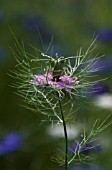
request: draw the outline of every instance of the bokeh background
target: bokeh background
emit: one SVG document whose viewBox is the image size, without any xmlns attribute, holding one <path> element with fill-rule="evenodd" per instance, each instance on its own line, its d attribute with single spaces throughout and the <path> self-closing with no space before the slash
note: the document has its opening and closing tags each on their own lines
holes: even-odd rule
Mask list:
<svg viewBox="0 0 112 170">
<path fill-rule="evenodd" d="M 55 152 L 62 139 L 58 136 L 52 137 L 47 133 L 48 124 L 46 123 L 40 125 L 41 121 L 41 117 L 27 110 L 23 107 L 21 98 L 14 93 L 17 91 L 9 86 L 14 80 L 6 74 L 14 68 L 15 62 L 14 58 L 11 53 L 9 46 L 14 47 L 14 39 L 9 28 L 10 27 L 13 31 L 18 39 L 23 39 L 27 49 L 32 52 L 32 50 L 29 44 L 33 45 L 42 51 L 46 51 L 47 47 L 53 38 L 53 45 L 54 53 L 58 52 L 61 55 L 68 56 L 75 55 L 80 48 L 86 49 L 90 44 L 92 39 L 97 36 L 96 44 L 97 46 L 95 52 L 105 56 L 98 62 L 98 66 L 104 68 L 98 72 L 101 79 L 107 77 L 108 79 L 97 85 L 99 90 L 95 93 L 92 93 L 88 96 L 90 101 L 85 108 L 81 102 L 81 108 L 78 113 L 79 120 L 88 123 L 88 130 L 90 121 L 94 121 L 97 115 L 105 116 L 112 113 L 112 59 L 112 0 L 53 0 L 55 1 L 49 0 L 48 1 L 42 0 L 0 0 L 0 169 L 5 170 L 45 170 L 62 169 L 62 167 L 58 168 L 56 163 L 51 162 L 51 158 Z M 98 139 L 102 149 L 96 151 L 96 160 L 94 161 L 94 165 L 83 165 L 71 166 L 70 169 L 81 170 L 111 170 L 112 164 L 112 126 L 111 126 L 101 134 Z M 71 139 L 72 145 L 75 141 L 75 139 Z"/>
</svg>

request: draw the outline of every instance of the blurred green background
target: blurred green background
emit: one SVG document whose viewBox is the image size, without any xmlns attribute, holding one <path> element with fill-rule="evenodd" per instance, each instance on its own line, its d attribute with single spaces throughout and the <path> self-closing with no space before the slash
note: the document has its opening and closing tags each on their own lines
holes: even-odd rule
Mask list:
<svg viewBox="0 0 112 170">
<path fill-rule="evenodd" d="M 14 39 L 9 28 L 10 26 L 18 39 L 23 39 L 27 49 L 32 52 L 32 50 L 28 44 L 32 44 L 42 51 L 46 50 L 53 36 L 54 53 L 57 52 L 62 55 L 66 56 L 75 55 L 80 48 L 87 49 L 92 39 L 97 36 L 96 45 L 97 45 L 96 52 L 101 55 L 105 55 L 99 66 L 103 63 L 105 65 L 105 69 L 99 73 L 101 79 L 107 77 L 109 78 L 102 84 L 106 89 L 103 94 L 100 94 L 100 98 L 105 93 L 110 96 L 109 101 L 111 103 L 112 78 L 111 73 L 112 75 L 112 0 L 64 0 L 47 0 L 49 1 L 41 0 L 23 0 L 19 1 L 15 0 L 0 0 L 0 169 L 5 170 L 52 170 L 56 168 L 59 169 L 55 163 L 51 162 L 51 158 L 56 150 L 54 149 L 59 145 L 61 138 L 51 138 L 46 132 L 47 124 L 42 124 L 40 127 L 41 117 L 29 111 L 22 107 L 22 99 L 15 94 L 16 90 L 9 86 L 14 80 L 6 74 L 14 68 L 15 62 L 14 57 L 13 57 L 9 48 L 10 46 L 14 48 Z M 112 125 L 99 137 L 103 148 L 102 152 L 96 154 L 96 163 L 102 170 L 111 170 L 112 164 L 112 148 L 111 144 L 112 138 Z M 81 121 L 86 119 L 88 121 L 95 118 L 97 114 L 105 115 L 112 112 L 112 107 L 110 106 L 105 108 L 97 107 L 92 103 L 96 100 L 98 94 L 94 94 L 89 97 L 90 103 L 85 107 L 79 111 L 78 115 Z M 14 151 L 6 150 L 6 145 L 13 147 L 15 145 Z M 10 138 L 9 143 L 4 145 L 10 133 Z M 15 136 L 19 133 L 21 137 Z M 16 142 L 12 143 L 14 139 Z M 75 141 L 74 139 L 71 143 Z"/>
</svg>

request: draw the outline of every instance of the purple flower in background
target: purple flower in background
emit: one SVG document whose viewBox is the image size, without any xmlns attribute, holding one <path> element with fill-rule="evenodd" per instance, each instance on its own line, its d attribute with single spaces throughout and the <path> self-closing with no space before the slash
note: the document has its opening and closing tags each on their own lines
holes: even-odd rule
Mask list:
<svg viewBox="0 0 112 170">
<path fill-rule="evenodd" d="M 23 139 L 22 141 L 23 138 L 21 134 L 16 132 L 11 132 L 13 133 L 9 133 L 4 136 L 0 141 L 0 155 L 8 154 L 9 153 L 13 152 L 17 150 L 21 147 L 22 143 Z"/>
<path fill-rule="evenodd" d="M 93 74 L 93 70 L 95 70 L 99 72 L 100 73 L 106 72 L 107 71 L 111 71 L 112 69 L 112 57 L 111 56 L 109 57 L 105 56 L 107 57 L 104 57 L 101 59 L 97 61 L 98 60 L 90 61 L 92 62 L 87 62 L 84 66 L 84 68 L 89 67 L 90 63 L 91 65 L 91 66 L 88 72 L 88 74 Z"/>
<path fill-rule="evenodd" d="M 93 85 L 89 91 L 89 93 L 96 96 L 105 94 L 110 93 L 111 93 L 111 92 L 107 85 L 100 83 L 96 83 L 98 84 Z"/>
<path fill-rule="evenodd" d="M 36 33 L 38 36 L 38 30 L 40 35 L 44 41 L 44 43 L 49 43 L 51 40 L 52 35 L 51 32 L 47 31 L 47 26 L 43 17 L 41 16 L 37 16 L 34 15 L 30 16 L 22 16 L 22 20 L 21 18 L 22 22 L 22 25 L 27 27 L 29 30 L 30 31 L 34 33 L 32 34 Z M 37 36 L 36 36 L 37 38 L 39 37 Z"/>
<path fill-rule="evenodd" d="M 95 145 L 95 144 L 91 142 L 91 143 L 86 144 L 82 149 L 80 153 L 83 154 L 88 154 L 95 153 L 101 151 L 102 147 L 101 149 L 101 145 Z M 81 146 L 81 144 L 76 144 L 72 146 L 71 145 L 70 150 L 73 152 L 78 152 L 80 150 Z"/>
<path fill-rule="evenodd" d="M 100 72 L 103 72 L 112 70 L 112 57 L 110 56 L 111 57 L 106 57 L 96 62 L 92 68 L 93 69 L 99 69 Z"/>
<path fill-rule="evenodd" d="M 99 41 L 104 42 L 112 42 L 112 29 L 100 29 L 102 30 L 98 30 L 97 33 Z"/>
<path fill-rule="evenodd" d="M 79 82 L 76 77 L 73 78 L 67 75 L 60 76 L 58 80 L 54 79 L 53 74 L 52 72 L 49 72 L 44 75 L 37 75 L 33 76 L 33 80 L 31 80 L 31 82 L 32 84 L 37 86 L 40 85 L 48 85 L 54 88 L 64 89 L 69 92 L 71 92 L 73 88 L 72 86 L 77 85 Z"/>
</svg>

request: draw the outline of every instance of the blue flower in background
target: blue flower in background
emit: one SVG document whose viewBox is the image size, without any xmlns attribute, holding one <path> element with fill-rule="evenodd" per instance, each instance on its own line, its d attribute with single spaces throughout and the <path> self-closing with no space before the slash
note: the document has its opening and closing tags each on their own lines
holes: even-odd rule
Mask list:
<svg viewBox="0 0 112 170">
<path fill-rule="evenodd" d="M 51 32 L 47 31 L 47 26 L 44 19 L 42 18 L 44 17 L 38 16 L 22 16 L 22 25 L 28 28 L 29 30 L 30 31 L 34 33 L 32 34 L 36 33 L 37 35 L 37 37 L 39 37 L 38 34 L 39 32 L 44 42 L 42 43 L 50 43 L 52 36 Z"/>
<path fill-rule="evenodd" d="M 112 29 L 102 29 L 97 31 L 98 39 L 99 41 L 104 42 L 112 42 Z"/>
<path fill-rule="evenodd" d="M 112 57 L 106 57 L 104 58 L 103 58 L 100 60 L 96 62 L 95 60 L 93 63 L 93 67 L 92 65 L 91 69 L 89 74 L 93 74 L 93 72 L 91 72 L 91 70 L 95 69 L 98 70 L 99 73 L 105 73 L 109 71 L 112 71 Z M 96 83 L 96 84 L 92 86 L 88 91 L 87 89 L 87 93 L 91 94 L 96 96 L 101 95 L 108 93 L 111 93 L 111 91 L 108 86 L 102 83 Z M 91 63 L 87 63 L 84 67 L 85 67 Z"/>
<path fill-rule="evenodd" d="M 81 154 L 88 154 L 95 153 L 101 151 L 101 145 L 95 145 L 95 144 L 91 142 L 91 143 L 86 144 L 82 149 Z M 74 144 L 76 145 L 72 145 L 70 148 L 70 150 L 74 152 L 79 152 L 77 151 L 81 148 L 81 144 Z"/>
<path fill-rule="evenodd" d="M 91 64 L 92 65 L 90 69 L 88 74 L 93 74 L 93 71 L 91 70 L 96 70 L 100 73 L 103 73 L 108 71 L 112 71 L 112 57 L 110 56 L 111 57 L 105 56 L 107 57 L 104 57 L 101 59 L 97 61 L 98 60 L 92 61 L 90 62 L 92 63 L 89 62 L 84 65 L 84 69 L 85 68 Z"/>
<path fill-rule="evenodd" d="M 107 85 L 100 83 L 96 83 L 98 84 L 93 85 L 89 91 L 89 93 L 96 96 L 105 94 L 110 93 L 111 93 L 111 91 Z"/>
<path fill-rule="evenodd" d="M 100 72 L 111 71 L 112 69 L 112 57 L 110 56 L 111 57 L 106 57 L 102 59 L 101 59 L 95 63 L 93 67 L 91 68 L 94 69 L 98 69 L 98 67 Z"/>
<path fill-rule="evenodd" d="M 36 27 L 38 27 L 39 30 L 41 30 L 45 29 L 45 24 L 43 18 L 39 16 L 22 16 L 22 21 L 23 25 L 27 26 L 30 31 L 36 31 Z"/>
<path fill-rule="evenodd" d="M 15 151 L 19 149 L 21 147 L 23 140 L 23 138 L 21 134 L 16 132 L 11 132 L 13 133 L 9 133 L 4 136 L 0 141 L 0 155 L 4 155 Z"/>
</svg>

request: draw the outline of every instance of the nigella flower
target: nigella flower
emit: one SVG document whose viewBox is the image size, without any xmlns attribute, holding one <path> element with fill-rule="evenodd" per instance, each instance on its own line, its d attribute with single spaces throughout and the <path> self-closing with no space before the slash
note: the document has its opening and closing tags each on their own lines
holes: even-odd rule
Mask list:
<svg viewBox="0 0 112 170">
<path fill-rule="evenodd" d="M 35 85 L 48 85 L 54 88 L 63 89 L 64 89 L 69 92 L 71 92 L 72 88 L 72 86 L 77 85 L 79 82 L 76 77 L 72 78 L 72 77 L 67 75 L 59 76 L 58 79 L 54 77 L 53 76 L 53 72 L 49 72 L 44 75 L 37 75 L 33 76 L 34 78 L 35 79 L 31 80 L 32 84 Z"/>
<path fill-rule="evenodd" d="M 112 121 L 106 123 L 110 117 L 110 115 L 101 123 L 98 118 L 93 125 L 92 129 L 87 136 L 84 128 L 84 135 L 82 141 L 77 143 L 76 147 L 72 150 L 69 156 L 68 140 L 69 142 L 68 136 L 67 125 L 70 125 L 74 123 L 76 119 L 76 115 L 75 112 L 80 108 L 77 105 L 77 99 L 84 97 L 84 93 L 89 87 L 93 85 L 97 82 L 94 78 L 94 74 L 89 74 L 97 71 L 98 69 L 91 69 L 99 59 L 98 55 L 90 59 L 91 53 L 92 55 L 94 40 L 84 54 L 81 48 L 79 52 L 76 56 L 64 57 L 60 56 L 56 53 L 55 57 L 43 53 L 39 51 L 39 55 L 36 56 L 25 51 L 23 41 L 21 46 L 14 35 L 16 41 L 17 53 L 13 50 L 12 51 L 17 61 L 16 69 L 13 71 L 11 76 L 17 79 L 17 83 L 12 86 L 17 88 L 19 95 L 24 98 L 24 102 L 27 104 L 24 106 L 37 114 L 41 114 L 42 119 L 42 123 L 45 122 L 51 122 L 52 124 L 56 123 L 56 125 L 63 125 L 64 134 L 65 142 L 65 151 L 64 155 L 60 155 L 52 159 L 61 165 L 65 165 L 66 170 L 70 163 L 74 162 L 77 157 L 81 160 L 89 159 L 89 157 L 81 153 L 86 153 L 93 149 L 99 149 L 91 143 L 97 134 L 101 132 L 111 124 L 112 124 Z M 38 51 L 34 46 L 35 51 L 36 49 L 36 55 Z"/>
<path fill-rule="evenodd" d="M 0 141 L 0 155 L 3 155 L 11 153 L 16 151 L 21 147 L 23 140 L 23 138 L 21 134 L 16 132 L 10 132 L 12 133 L 7 133 Z"/>
<path fill-rule="evenodd" d="M 98 69 L 95 69 L 91 70 L 91 69 L 93 65 L 93 60 L 96 63 L 99 58 L 97 55 L 95 59 L 94 58 L 90 58 L 90 55 L 93 49 L 94 40 L 90 46 L 84 54 L 81 49 L 77 55 L 75 56 L 66 57 L 60 56 L 59 56 L 56 52 L 55 57 L 51 55 L 51 56 L 46 54 L 39 51 L 39 55 L 38 57 L 34 56 L 33 55 L 26 52 L 19 44 L 17 40 L 16 38 L 17 49 L 17 53 L 19 52 L 20 53 L 16 55 L 16 51 L 15 53 L 12 49 L 13 55 L 17 57 L 17 63 L 16 70 L 12 71 L 12 77 L 16 78 L 18 81 L 17 85 L 12 85 L 18 89 L 18 94 L 22 97 L 23 97 L 27 105 L 26 107 L 31 110 L 35 112 L 39 111 L 38 112 L 44 115 L 47 115 L 50 120 L 56 118 L 57 121 L 62 122 L 60 115 L 57 110 L 58 110 L 59 106 L 59 96 L 61 101 L 62 99 L 63 101 L 63 105 L 67 107 L 65 108 L 70 108 L 70 112 L 71 114 L 79 108 L 74 107 L 74 102 L 76 102 L 77 98 L 85 96 L 84 93 L 87 89 L 89 87 L 96 83 L 97 82 L 93 79 L 94 75 L 90 76 L 89 73 L 94 72 Z M 89 77 L 92 77 L 91 81 L 89 81 Z M 34 47 L 36 51 L 37 54 L 38 50 Z M 90 63 L 88 64 L 86 66 L 86 63 Z M 67 110 L 65 114 L 69 113 L 67 112 Z M 72 122 L 73 118 L 71 118 Z M 69 115 L 68 118 L 66 119 L 69 119 Z"/>
</svg>

